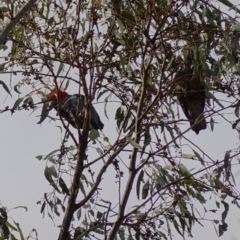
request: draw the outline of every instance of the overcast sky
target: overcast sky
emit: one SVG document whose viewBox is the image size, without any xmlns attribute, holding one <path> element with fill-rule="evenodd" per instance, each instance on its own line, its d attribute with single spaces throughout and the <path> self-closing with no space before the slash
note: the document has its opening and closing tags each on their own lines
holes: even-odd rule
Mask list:
<svg viewBox="0 0 240 240">
<path fill-rule="evenodd" d="M 41 125 L 36 124 L 39 120 L 40 111 L 22 111 L 13 113 L 12 117 L 9 111 L 0 115 L 0 131 L 1 135 L 0 140 L 1 165 L 0 172 L 0 202 L 9 209 L 19 206 L 28 206 L 28 212 L 23 209 L 12 210 L 9 214 L 17 222 L 19 222 L 25 236 L 34 228 L 38 231 L 39 240 L 57 239 L 59 229 L 55 226 L 47 215 L 43 220 L 40 211 L 40 206 L 35 204 L 42 198 L 44 193 L 52 190 L 44 176 L 45 161 L 38 161 L 35 157 L 38 155 L 44 155 L 59 147 L 61 143 L 61 135 L 59 130 L 56 126 L 60 124 L 46 121 Z M 198 137 L 193 131 L 189 131 L 186 136 L 206 152 L 213 158 L 218 159 L 222 159 L 225 151 L 239 147 L 239 140 L 236 130 L 231 130 L 231 125 L 220 118 L 214 118 L 220 123 L 215 125 L 213 133 L 209 128 L 205 131 L 201 131 Z M 240 240 L 240 209 L 231 204 L 229 214 L 226 221 L 229 226 L 229 231 L 225 233 L 222 239 L 227 239 Z M 112 104 L 108 105 L 109 120 L 105 117 L 103 104 L 98 104 L 96 108 L 101 118 L 105 125 L 103 132 L 107 136 L 113 141 L 116 133 L 114 116 L 116 109 L 116 105 Z M 209 239 L 214 240 L 218 239 L 211 222 L 205 222 L 205 227 L 195 226 L 193 231 L 195 240 Z M 115 183 L 109 184 L 108 179 L 114 179 L 115 172 L 112 168 L 112 172 L 107 172 L 104 176 L 103 188 L 105 187 L 103 194 L 105 198 L 111 200 L 117 187 Z M 5 90 L 0 86 L 0 109 L 4 109 L 5 106 L 12 106 L 15 101 L 18 97 L 18 93 L 12 92 L 13 98 L 7 97 Z M 237 165 L 235 171 L 237 188 L 240 190 L 239 166 Z M 9 85 L 10 77 L 1 73 L 0 80 Z M 55 222 L 57 227 L 61 222 L 62 217 L 56 217 Z M 220 218 L 210 214 L 205 216 L 208 219 L 216 219 Z M 69 86 L 69 93 L 75 93 L 75 86 Z M 16 82 L 22 77 L 19 75 L 12 80 Z M 23 94 L 27 93 L 30 89 L 24 88 Z M 209 205 L 209 209 L 216 208 L 216 205 Z M 7 55 L 7 51 L 1 52 L 1 56 Z M 98 156 L 93 150 L 91 157 Z M 189 160 L 189 166 L 194 165 L 194 162 Z M 225 113 L 232 114 L 232 108 Z M 229 116 L 233 120 L 237 119 L 233 115 Z M 176 239 L 181 239 L 176 234 Z M 73 130 L 76 136 L 77 131 Z M 51 114 L 55 117 L 55 112 Z M 235 0 L 236 5 L 238 0 Z"/>
</svg>

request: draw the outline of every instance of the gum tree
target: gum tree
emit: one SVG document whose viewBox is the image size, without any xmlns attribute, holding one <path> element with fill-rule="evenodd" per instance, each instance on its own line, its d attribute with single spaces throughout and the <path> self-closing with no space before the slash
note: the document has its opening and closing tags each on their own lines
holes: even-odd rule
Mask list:
<svg viewBox="0 0 240 240">
<path fill-rule="evenodd" d="M 224 209 L 220 217 L 212 220 L 220 237 L 227 229 L 226 217 L 232 201 L 238 206 L 239 196 L 232 171 L 232 165 L 238 163 L 239 149 L 233 149 L 222 153 L 222 159 L 215 160 L 212 155 L 187 136 L 190 129 L 188 121 L 178 106 L 175 73 L 184 67 L 191 52 L 193 74 L 198 77 L 205 86 L 206 104 L 204 114 L 208 127 L 205 131 L 214 131 L 215 119 L 219 116 L 232 125 L 233 131 L 238 132 L 239 112 L 239 42 L 240 26 L 238 21 L 239 10 L 227 1 L 190 1 L 186 0 L 174 1 L 90 1 L 40 1 L 32 7 L 11 30 L 7 37 L 7 44 L 2 46 L 1 75 L 12 75 L 14 85 L 12 92 L 22 93 L 27 86 L 31 86 L 31 91 L 20 95 L 13 106 L 3 106 L 1 113 L 23 111 L 31 109 L 40 116 L 38 123 L 43 125 L 50 121 L 55 121 L 63 135 L 60 148 L 48 153 L 36 153 L 37 159 L 48 162 L 44 174 L 52 187 L 52 192 L 43 193 L 43 198 L 39 200 L 41 214 L 48 213 L 49 217 L 59 216 L 63 220 L 57 240 L 76 239 L 170 239 L 175 232 L 183 237 L 187 235 L 192 236 L 193 224 L 205 225 L 204 214 L 210 201 L 208 196 L 214 196 L 216 207 L 212 212 L 220 211 L 220 205 Z M 50 110 L 47 95 L 53 87 L 86 95 L 83 129 L 73 129 L 60 117 Z M 106 122 L 103 131 L 91 130 L 89 126 L 89 113 L 90 105 L 99 102 L 95 106 L 99 114 L 111 120 L 111 135 Z M 0 12 L 2 29 L 13 18 L 23 4 L 19 1 L 3 3 Z M 16 229 L 22 234 L 20 228 L 16 228 L 8 222 L 6 209 L 2 206 L 1 213 L 2 239 L 14 236 L 11 230 Z M 115 198 L 104 197 L 102 192 L 110 188 L 116 193 Z M 223 5 L 231 8 L 233 12 L 232 16 L 220 10 Z M 1 82 L 2 87 L 10 94 L 10 82 Z M 234 122 L 229 115 L 225 116 L 226 110 L 236 115 Z M 189 164 L 190 160 L 195 160 L 193 169 Z M 114 169 L 114 175 L 106 174 Z M 72 222 L 74 217 L 79 222 Z M 105 179 L 109 184 L 103 184 Z"/>
</svg>

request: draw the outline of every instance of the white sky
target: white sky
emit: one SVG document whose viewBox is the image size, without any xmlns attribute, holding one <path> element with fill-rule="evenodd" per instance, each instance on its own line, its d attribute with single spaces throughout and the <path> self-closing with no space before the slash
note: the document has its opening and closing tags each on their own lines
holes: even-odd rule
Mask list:
<svg viewBox="0 0 240 240">
<path fill-rule="evenodd" d="M 39 120 L 39 111 L 33 113 L 25 111 L 15 112 L 12 117 L 9 111 L 0 115 L 0 153 L 1 158 L 0 179 L 0 202 L 9 209 L 19 206 L 28 206 L 28 212 L 23 209 L 12 210 L 9 214 L 14 220 L 20 224 L 25 236 L 34 228 L 38 231 L 39 240 L 57 239 L 59 229 L 55 227 L 47 214 L 43 220 L 40 211 L 40 205 L 36 206 L 36 202 L 42 198 L 44 193 L 52 190 L 44 176 L 45 161 L 38 161 L 35 157 L 38 155 L 44 155 L 59 147 L 61 143 L 61 135 L 56 123 L 46 121 L 41 125 L 36 124 Z M 199 146 L 212 157 L 219 160 L 223 158 L 225 151 L 239 146 L 239 140 L 236 131 L 231 129 L 231 125 L 220 119 L 213 132 L 209 129 L 205 131 L 201 131 L 198 136 L 192 131 L 188 132 L 186 136 Z M 226 220 L 229 226 L 229 230 L 222 237 L 223 240 L 227 239 L 240 240 L 239 228 L 240 226 L 240 210 L 234 205 L 230 205 L 230 212 Z M 103 132 L 107 136 L 114 141 L 115 123 L 114 117 L 116 108 L 109 103 L 108 111 L 110 120 L 106 118 L 103 112 L 103 104 L 99 104 L 96 109 L 105 125 Z M 214 240 L 218 239 L 211 222 L 205 222 L 205 228 L 195 225 L 193 233 L 194 240 L 210 239 Z M 110 200 L 115 190 L 117 195 L 117 185 L 113 181 L 110 185 L 107 179 L 114 179 L 115 172 L 112 167 L 112 173 L 107 172 L 104 176 L 103 189 L 105 186 L 104 196 Z M 13 91 L 13 99 L 8 98 L 6 102 L 4 102 L 7 95 L 0 85 L 0 109 L 4 109 L 5 106 L 12 106 L 17 98 L 17 94 Z M 0 75 L 0 79 L 8 84 L 10 78 L 6 75 Z M 61 223 L 62 218 L 56 217 L 56 226 Z M 236 176 L 236 183 L 239 190 L 240 177 Z M 212 214 L 205 216 L 211 219 L 219 219 Z M 70 85 L 69 92 L 74 94 L 74 88 Z M 236 173 L 239 171 L 239 166 L 236 166 Z M 209 209 L 216 208 L 213 204 Z M 175 239 L 181 239 L 177 234 Z M 232 119 L 237 119 L 232 115 Z M 193 164 L 190 160 L 188 164 Z M 77 134 L 75 129 L 73 133 Z M 227 112 L 231 113 L 232 109 Z M 188 127 L 188 122 L 185 126 Z M 16 238 L 19 235 L 15 234 Z"/>
</svg>

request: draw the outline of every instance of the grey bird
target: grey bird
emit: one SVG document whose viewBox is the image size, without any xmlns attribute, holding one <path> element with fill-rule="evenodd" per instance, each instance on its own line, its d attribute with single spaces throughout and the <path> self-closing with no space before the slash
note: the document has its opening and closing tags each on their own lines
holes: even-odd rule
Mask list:
<svg viewBox="0 0 240 240">
<path fill-rule="evenodd" d="M 50 107 L 55 108 L 56 111 L 58 111 L 58 101 L 59 103 L 59 115 L 70 123 L 74 128 L 78 128 L 82 129 L 83 127 L 84 116 L 85 100 L 85 96 L 80 94 L 69 95 L 68 93 L 62 90 L 54 88 L 50 93 L 47 98 L 52 101 L 51 102 Z M 91 129 L 102 130 L 104 126 L 104 125 L 101 121 L 99 116 L 94 107 L 91 104 L 90 109 L 90 127 Z M 59 97 L 59 101 L 57 100 L 57 96 Z"/>
<path fill-rule="evenodd" d="M 188 55 L 185 67 L 178 71 L 175 76 L 174 79 L 175 88 L 178 100 L 186 116 L 190 123 L 192 129 L 197 135 L 202 130 L 206 129 L 207 127 L 206 121 L 204 115 L 203 116 L 205 105 L 205 84 L 203 80 L 201 80 L 200 76 L 194 75 L 191 65 L 192 59 Z"/>
</svg>

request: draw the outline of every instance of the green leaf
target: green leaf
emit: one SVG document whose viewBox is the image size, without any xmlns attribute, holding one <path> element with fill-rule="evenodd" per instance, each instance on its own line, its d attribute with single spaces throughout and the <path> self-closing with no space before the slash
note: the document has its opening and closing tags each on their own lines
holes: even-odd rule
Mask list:
<svg viewBox="0 0 240 240">
<path fill-rule="evenodd" d="M 61 193 L 61 192 L 58 188 L 54 181 L 53 180 L 52 176 L 53 174 L 53 167 L 55 172 L 57 171 L 55 170 L 54 166 L 50 167 L 50 169 L 47 165 L 44 172 L 45 177 L 50 184 L 57 192 Z"/>
<path fill-rule="evenodd" d="M 239 118 L 239 106 L 237 106 L 234 111 L 235 116 L 238 118 Z"/>
<path fill-rule="evenodd" d="M 223 224 L 219 224 L 219 237 L 221 237 L 224 233 L 225 232 L 229 229 L 226 228 L 228 228 L 228 224 L 224 222 Z"/>
<path fill-rule="evenodd" d="M 179 234 L 183 237 L 184 237 L 182 233 L 179 228 L 178 224 L 175 218 L 174 217 L 171 219 L 175 228 Z"/>
<path fill-rule="evenodd" d="M 165 233 L 162 232 L 158 230 L 155 231 L 158 233 L 158 234 L 160 238 L 158 239 L 163 239 L 168 240 L 168 238 Z"/>
<path fill-rule="evenodd" d="M 64 68 L 64 64 L 61 62 L 59 65 L 59 66 L 57 73 L 57 77 L 59 75 Z"/>
<path fill-rule="evenodd" d="M 196 155 L 190 154 L 184 154 L 184 152 L 181 156 L 182 158 L 189 159 L 193 159 L 197 156 Z"/>
<path fill-rule="evenodd" d="M 107 119 L 109 119 L 107 113 L 107 109 L 108 97 L 106 97 L 104 101 L 105 101 L 104 108 L 104 113 Z"/>
<path fill-rule="evenodd" d="M 214 129 L 214 121 L 212 117 L 210 119 L 210 123 L 211 131 L 215 130 Z"/>
<path fill-rule="evenodd" d="M 84 204 L 82 207 L 85 209 L 91 208 L 91 205 L 89 204 Z"/>
<path fill-rule="evenodd" d="M 93 141 L 97 139 L 100 135 L 98 131 L 99 130 L 93 129 L 92 129 L 89 134 L 89 138 Z"/>
<path fill-rule="evenodd" d="M 129 137 L 128 136 L 127 140 L 133 147 L 138 149 L 142 149 L 142 147 L 132 139 Z"/>
<path fill-rule="evenodd" d="M 130 23 L 135 24 L 136 23 L 134 15 L 130 10 L 124 10 L 123 12 L 122 10 L 121 16 L 125 19 L 129 21 Z"/>
<path fill-rule="evenodd" d="M 226 6 L 234 10 L 238 13 L 240 13 L 240 10 L 234 5 L 229 1 L 227 0 L 217 0 Z"/>
<path fill-rule="evenodd" d="M 230 150 L 226 152 L 224 158 L 224 168 L 228 176 L 229 176 L 231 167 L 230 160 L 229 162 L 231 150 Z"/>
<path fill-rule="evenodd" d="M 10 236 L 10 240 L 17 240 L 17 239 L 11 232 Z"/>
<path fill-rule="evenodd" d="M 69 197 L 70 193 L 69 195 L 69 190 L 63 179 L 60 177 L 59 182 L 59 184 L 62 190 L 62 193 L 64 193 L 68 195 Z"/>
<path fill-rule="evenodd" d="M 60 204 L 60 205 L 62 209 L 63 213 L 65 213 L 65 209 L 66 210 L 64 205 L 62 204 Z"/>
<path fill-rule="evenodd" d="M 225 222 L 227 215 L 229 211 L 229 204 L 227 202 L 223 201 L 222 200 L 223 207 L 224 205 L 224 210 L 222 214 L 222 220 L 221 218 L 222 222 Z"/>
<path fill-rule="evenodd" d="M 137 197 L 139 200 L 140 191 L 140 186 L 142 181 L 143 183 L 144 172 L 142 169 L 138 177 L 136 187 Z"/>
<path fill-rule="evenodd" d="M 104 90 L 100 92 L 99 93 L 97 97 L 97 102 L 99 100 L 102 95 L 104 95 L 104 94 L 109 92 L 109 90 Z"/>
<path fill-rule="evenodd" d="M 109 139 L 106 135 L 103 139 L 105 141 L 109 143 Z"/>
<path fill-rule="evenodd" d="M 54 23 L 55 23 L 54 17 L 52 17 L 48 19 L 48 24 L 51 25 Z"/>
<path fill-rule="evenodd" d="M 1 225 L 1 232 L 3 233 L 4 237 L 4 239 L 2 240 L 6 239 L 9 239 L 10 232 L 8 226 L 7 228 L 6 224 L 2 224 L 4 225 Z"/>
<path fill-rule="evenodd" d="M 84 196 L 85 198 L 86 196 L 86 192 L 84 188 L 84 186 L 82 182 L 83 181 L 80 181 L 79 186 L 80 189 Z"/>
<path fill-rule="evenodd" d="M 40 161 L 41 159 L 42 161 L 43 156 L 41 155 L 39 155 L 35 157 Z"/>
<path fill-rule="evenodd" d="M 53 205 L 52 202 L 48 200 L 48 198 L 47 193 L 44 193 L 44 198 L 50 207 L 54 206 Z"/>
<path fill-rule="evenodd" d="M 120 238 L 120 240 L 125 240 L 125 229 L 122 227 L 120 227 L 118 231 L 118 234 Z"/>
<path fill-rule="evenodd" d="M 54 213 L 58 216 L 60 216 L 60 213 L 58 212 L 58 208 L 55 204 L 54 209 Z"/>
<path fill-rule="evenodd" d="M 116 31 L 115 32 L 115 37 L 117 42 L 122 45 L 125 45 L 124 37 L 124 33 L 120 33 Z"/>
<path fill-rule="evenodd" d="M 48 158 L 60 150 L 58 149 L 55 150 L 51 152 L 47 155 L 45 156 L 44 160 L 48 159 Z"/>
<path fill-rule="evenodd" d="M 96 150 L 101 157 L 103 154 L 104 154 L 102 150 L 103 149 L 97 148 L 96 149 Z"/>
<path fill-rule="evenodd" d="M 50 109 L 49 108 L 49 104 L 50 103 L 46 102 L 44 103 L 43 104 L 42 111 L 41 112 L 41 116 L 39 122 L 36 124 L 41 124 L 48 116 Z"/>
<path fill-rule="evenodd" d="M 54 222 L 54 220 L 51 214 L 48 212 L 48 215 L 50 219 Z"/>
<path fill-rule="evenodd" d="M 55 166 L 52 166 L 48 168 L 49 173 L 54 177 L 57 178 L 58 176 L 56 171 Z"/>
<path fill-rule="evenodd" d="M 231 150 L 229 150 L 225 153 L 224 160 L 224 161 L 228 161 L 230 157 Z"/>
<path fill-rule="evenodd" d="M 88 211 L 94 218 L 94 214 L 93 210 L 88 210 Z"/>
<path fill-rule="evenodd" d="M 124 25 L 120 19 L 118 18 L 116 19 L 117 21 L 120 33 L 123 33 L 125 29 Z"/>
<path fill-rule="evenodd" d="M 164 185 L 168 183 L 167 179 L 164 173 L 161 173 L 161 174 L 157 176 L 156 183 L 156 188 L 157 190 L 161 189 Z"/>
<path fill-rule="evenodd" d="M 76 227 L 75 230 L 74 234 L 74 238 L 72 239 L 77 239 L 78 236 L 84 231 L 86 230 L 80 227 Z"/>
<path fill-rule="evenodd" d="M 223 109 L 224 109 L 224 107 L 220 102 L 212 93 L 208 92 L 207 91 L 206 96 L 207 98 L 211 98 L 212 99 Z"/>
<path fill-rule="evenodd" d="M 132 228 L 128 227 L 127 230 L 128 228 L 128 236 L 127 240 L 135 240 L 132 235 L 130 229 Z"/>
<path fill-rule="evenodd" d="M 6 220 L 6 224 L 5 222 L 6 226 L 7 226 L 13 230 L 15 231 L 19 230 L 12 225 L 12 224 L 7 221 Z"/>
<path fill-rule="evenodd" d="M 61 205 L 62 201 L 57 197 L 56 198 L 56 203 L 57 205 Z"/>
<path fill-rule="evenodd" d="M 10 92 L 10 91 L 7 86 L 4 82 L 0 80 L 0 83 L 8 94 L 12 97 L 11 93 Z"/>
<path fill-rule="evenodd" d="M 44 210 L 46 205 L 46 202 L 44 201 L 41 207 L 40 213 L 43 213 Z"/>
<path fill-rule="evenodd" d="M 191 150 L 193 151 L 195 155 L 201 163 L 203 165 L 205 165 L 203 158 L 200 156 L 200 154 L 193 149 Z"/>
<path fill-rule="evenodd" d="M 4 70 L 5 64 L 0 64 L 0 71 L 2 72 Z M 4 46 L 2 44 L 0 48 L 0 49 L 4 49 Z M 5 47 L 6 47 L 7 46 L 5 46 Z"/>
<path fill-rule="evenodd" d="M 34 103 L 33 98 L 30 96 L 26 98 L 23 103 L 24 104 Z"/>
<path fill-rule="evenodd" d="M 21 229 L 19 224 L 18 223 L 14 221 L 14 223 L 18 229 L 18 231 L 20 235 L 21 240 L 24 240 L 24 237 Z"/>
<path fill-rule="evenodd" d="M 48 161 L 54 164 L 57 162 L 55 161 L 54 157 L 48 157 Z"/>
<path fill-rule="evenodd" d="M 123 5 L 121 3 L 123 2 L 120 0 L 114 0 L 110 3 L 112 3 L 114 7 L 114 10 L 115 8 L 118 13 L 119 13 L 120 9 L 120 7 Z"/>
<path fill-rule="evenodd" d="M 97 210 L 97 214 L 96 218 L 99 220 L 102 218 L 103 214 L 102 212 L 98 211 Z"/>
<path fill-rule="evenodd" d="M 0 7 L 0 12 L 9 12 L 9 9 L 6 7 Z"/>
<path fill-rule="evenodd" d="M 188 169 L 187 169 L 185 165 L 181 164 L 179 164 L 179 168 L 180 172 L 183 177 L 189 177 L 191 174 Z"/>
<path fill-rule="evenodd" d="M 209 8 L 204 8 L 202 11 L 202 16 L 204 17 L 208 17 L 206 18 L 210 21 L 208 22 L 212 22 L 214 20 L 214 16 L 210 10 Z"/>
<path fill-rule="evenodd" d="M 104 235 L 104 231 L 100 230 L 100 228 L 93 228 L 93 230 L 92 231 L 98 234 L 103 235 Z M 101 239 L 103 238 L 98 238 Z"/>
<path fill-rule="evenodd" d="M 167 126 L 166 127 L 167 131 L 169 132 L 174 143 L 177 148 L 180 148 L 177 142 L 176 141 L 176 137 L 174 135 L 173 129 L 171 127 Z"/>
<path fill-rule="evenodd" d="M 14 104 L 12 108 L 13 108 L 14 111 L 18 106 L 19 106 L 22 101 L 23 101 L 24 97 L 17 99 Z"/>
<path fill-rule="evenodd" d="M 124 109 L 123 111 L 122 107 L 119 107 L 116 111 L 115 116 L 115 120 L 117 120 L 117 124 L 118 128 L 120 128 L 120 124 L 121 124 L 124 118 Z"/>
<path fill-rule="evenodd" d="M 81 209 L 82 208 L 78 209 L 77 214 L 76 212 L 77 218 L 79 221 L 81 217 Z"/>
<path fill-rule="evenodd" d="M 149 191 L 150 184 L 149 183 L 149 179 L 144 185 L 142 191 L 142 199 L 146 199 L 148 195 Z"/>
<path fill-rule="evenodd" d="M 70 82 L 69 78 L 66 82 L 64 89 L 64 90 L 68 90 L 67 89 L 69 85 Z"/>
<path fill-rule="evenodd" d="M 197 192 L 195 196 L 195 197 L 201 204 L 205 204 L 206 202 L 205 197 L 204 199 L 203 195 L 198 192 Z"/>
</svg>

